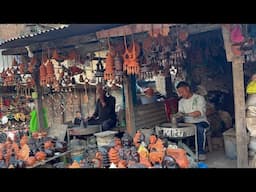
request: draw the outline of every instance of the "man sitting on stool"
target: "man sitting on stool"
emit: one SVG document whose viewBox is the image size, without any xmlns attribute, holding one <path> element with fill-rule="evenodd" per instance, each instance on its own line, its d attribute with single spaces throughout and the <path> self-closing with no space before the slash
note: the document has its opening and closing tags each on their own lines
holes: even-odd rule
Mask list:
<svg viewBox="0 0 256 192">
<path fill-rule="evenodd" d="M 197 129 L 197 140 L 198 146 L 199 160 L 206 160 L 206 157 L 204 149 L 206 138 L 206 130 L 209 126 L 209 122 L 207 121 L 206 112 L 206 102 L 203 96 L 191 92 L 189 84 L 186 82 L 182 81 L 181 80 L 176 87 L 178 94 L 182 97 L 179 101 L 178 106 L 178 111 L 181 113 L 185 114 L 184 117 L 184 122 L 187 123 L 192 123 L 196 125 Z"/>
<path fill-rule="evenodd" d="M 95 111 L 92 116 L 88 118 L 88 125 L 92 125 L 99 124 L 102 126 L 102 131 L 106 131 L 111 129 L 115 127 L 116 125 L 117 119 L 115 109 L 116 100 L 114 96 L 110 95 L 105 89 L 104 90 L 102 84 L 98 84 L 96 89 L 97 95 L 98 93 L 98 98 L 96 103 L 96 107 Z"/>
<path fill-rule="evenodd" d="M 83 119 L 80 111 L 76 111 L 76 116 L 73 123 L 75 127 L 79 127 L 82 128 L 86 127 L 86 121 Z"/>
</svg>

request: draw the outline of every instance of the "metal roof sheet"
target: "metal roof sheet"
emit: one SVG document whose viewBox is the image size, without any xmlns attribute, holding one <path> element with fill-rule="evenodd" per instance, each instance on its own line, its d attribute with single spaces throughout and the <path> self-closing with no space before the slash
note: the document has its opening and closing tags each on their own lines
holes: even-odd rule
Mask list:
<svg viewBox="0 0 256 192">
<path fill-rule="evenodd" d="M 68 24 L 70 25 L 65 25 L 47 30 L 36 32 L 38 33 L 32 33 L 27 35 L 23 35 L 18 37 L 9 39 L 0 43 L 0 49 L 7 49 L 21 47 L 27 46 L 31 44 L 49 41 L 58 39 L 72 37 L 70 36 L 85 35 L 91 33 L 93 33 L 97 31 L 104 30 L 115 27 L 121 26 L 123 24 Z"/>
</svg>

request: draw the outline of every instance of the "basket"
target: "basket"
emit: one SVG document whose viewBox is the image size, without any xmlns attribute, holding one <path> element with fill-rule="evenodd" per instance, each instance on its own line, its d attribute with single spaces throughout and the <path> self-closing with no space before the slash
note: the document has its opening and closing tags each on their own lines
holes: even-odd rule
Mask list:
<svg viewBox="0 0 256 192">
<path fill-rule="evenodd" d="M 162 135 L 166 137 L 173 138 L 183 138 L 193 136 L 195 135 L 196 126 L 193 124 L 184 123 L 180 123 L 179 122 L 178 127 L 172 127 L 172 124 L 170 123 L 164 123 L 157 126 L 156 127 L 156 134 L 158 135 Z"/>
</svg>

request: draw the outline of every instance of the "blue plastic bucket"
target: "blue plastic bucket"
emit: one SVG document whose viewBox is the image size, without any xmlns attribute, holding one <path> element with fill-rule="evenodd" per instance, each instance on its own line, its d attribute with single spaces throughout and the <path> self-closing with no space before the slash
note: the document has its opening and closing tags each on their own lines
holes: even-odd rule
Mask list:
<svg viewBox="0 0 256 192">
<path fill-rule="evenodd" d="M 198 162 L 198 168 L 208 168 L 208 165 L 202 162 Z"/>
<path fill-rule="evenodd" d="M 71 154 L 71 158 L 73 161 L 77 160 L 75 161 L 79 162 L 84 159 L 83 152 L 83 150 L 75 150 L 77 151 L 72 151 Z"/>
</svg>

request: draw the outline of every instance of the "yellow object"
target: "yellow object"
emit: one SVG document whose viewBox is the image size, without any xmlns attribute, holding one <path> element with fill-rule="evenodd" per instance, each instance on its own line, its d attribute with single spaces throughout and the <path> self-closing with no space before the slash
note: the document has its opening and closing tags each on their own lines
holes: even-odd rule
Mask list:
<svg viewBox="0 0 256 192">
<path fill-rule="evenodd" d="M 32 99 L 37 99 L 38 97 L 38 93 L 36 92 L 32 92 Z"/>
<path fill-rule="evenodd" d="M 17 121 L 23 121 L 24 122 L 26 118 L 26 116 L 22 113 L 17 113 L 14 115 L 14 119 Z"/>
<path fill-rule="evenodd" d="M 146 146 L 140 145 L 137 151 L 140 155 L 141 156 L 145 157 L 143 158 L 148 158 L 149 154 L 148 150 L 144 147 Z"/>
<path fill-rule="evenodd" d="M 17 113 L 14 115 L 14 119 L 17 121 L 19 121 L 19 113 Z"/>
<path fill-rule="evenodd" d="M 246 90 L 247 94 L 255 94 L 256 92 L 256 81 L 253 81 L 249 82 L 249 84 L 247 86 Z"/>
</svg>

